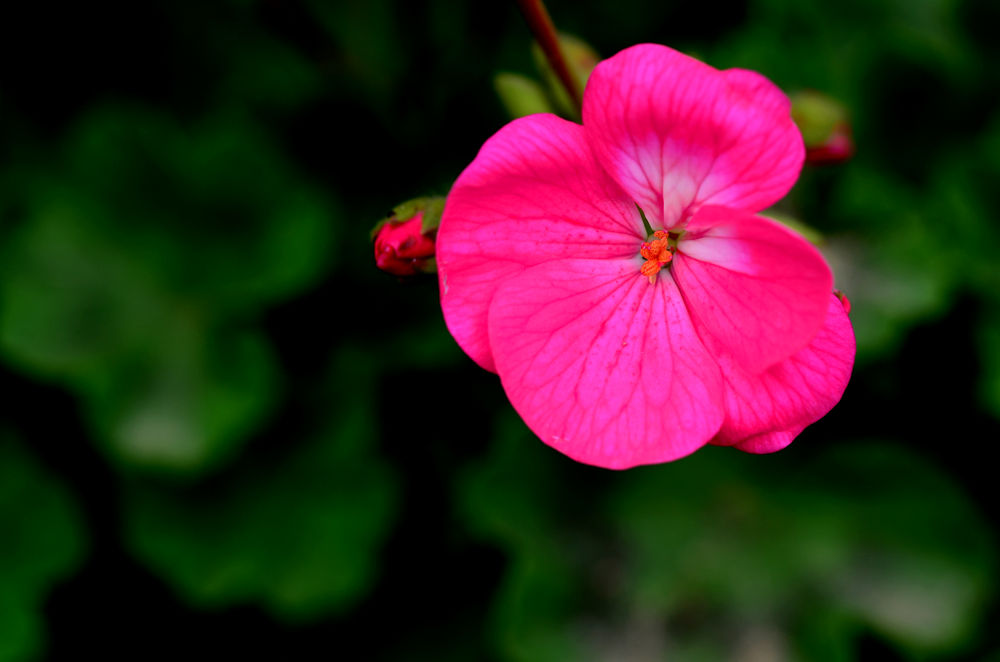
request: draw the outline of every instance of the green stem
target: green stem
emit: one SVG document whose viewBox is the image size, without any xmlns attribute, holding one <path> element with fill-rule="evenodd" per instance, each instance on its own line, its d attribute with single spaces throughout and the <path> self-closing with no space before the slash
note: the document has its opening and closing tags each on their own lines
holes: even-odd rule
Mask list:
<svg viewBox="0 0 1000 662">
<path fill-rule="evenodd" d="M 578 113 L 581 112 L 581 94 L 560 48 L 556 30 L 542 0 L 517 0 L 518 5 L 528 24 L 529 28 L 542 49 L 550 65 L 569 96 Z"/>
</svg>

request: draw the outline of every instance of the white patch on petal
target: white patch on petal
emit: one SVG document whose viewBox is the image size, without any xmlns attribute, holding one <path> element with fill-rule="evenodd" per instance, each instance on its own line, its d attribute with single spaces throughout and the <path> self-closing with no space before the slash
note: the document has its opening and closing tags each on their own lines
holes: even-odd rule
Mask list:
<svg viewBox="0 0 1000 662">
<path fill-rule="evenodd" d="M 678 243 L 678 252 L 684 255 L 700 261 L 717 265 L 731 271 L 751 275 L 760 273 L 761 267 L 748 249 L 745 242 L 735 241 L 727 235 L 726 228 L 713 228 L 708 234 L 692 239 L 681 239 Z"/>
</svg>

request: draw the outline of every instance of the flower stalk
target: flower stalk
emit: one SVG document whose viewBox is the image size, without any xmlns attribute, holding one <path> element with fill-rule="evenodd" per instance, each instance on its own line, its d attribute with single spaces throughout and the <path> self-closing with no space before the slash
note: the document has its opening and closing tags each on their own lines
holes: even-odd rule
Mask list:
<svg viewBox="0 0 1000 662">
<path fill-rule="evenodd" d="M 571 100 L 577 112 L 582 113 L 581 92 L 566 60 L 559 44 L 558 36 L 553 23 L 542 0 L 517 0 L 518 5 L 529 27 L 552 69 Z"/>
</svg>

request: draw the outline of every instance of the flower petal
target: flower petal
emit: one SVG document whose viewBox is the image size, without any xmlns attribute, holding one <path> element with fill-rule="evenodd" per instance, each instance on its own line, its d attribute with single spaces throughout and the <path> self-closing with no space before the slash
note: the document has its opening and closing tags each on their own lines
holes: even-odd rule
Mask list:
<svg viewBox="0 0 1000 662">
<path fill-rule="evenodd" d="M 448 196 L 437 238 L 437 258 L 442 306 L 447 326 L 461 347 L 483 368 L 495 370 L 487 336 L 487 311 L 494 292 L 503 281 L 540 262 L 567 257 L 622 257 L 636 255 L 645 233 L 636 206 L 599 166 L 586 143 L 582 127 L 551 115 L 533 115 L 511 122 L 486 142 L 474 161 L 462 173 Z"/>
<path fill-rule="evenodd" d="M 791 102 L 788 96 L 779 88 L 762 74 L 750 70 L 734 68 L 725 70 L 720 72 L 733 92 L 741 96 L 746 104 L 752 104 L 760 110 L 777 117 L 791 116 Z"/>
<path fill-rule="evenodd" d="M 822 255 L 807 241 L 787 228 L 769 219 L 722 207 L 706 206 L 687 224 L 687 233 L 680 238 L 672 270 L 700 338 L 714 356 L 729 355 L 745 371 L 755 374 L 783 360 L 807 345 L 819 331 L 827 316 L 828 301 L 832 287 L 832 274 Z"/>
<path fill-rule="evenodd" d="M 588 140 L 607 172 L 638 202 L 655 227 L 672 228 L 703 204 L 724 205 L 749 211 L 760 211 L 784 196 L 796 180 L 805 156 L 801 134 L 790 116 L 788 100 L 778 88 L 757 73 L 741 70 L 719 71 L 695 59 L 660 45 L 644 44 L 629 48 L 599 64 L 590 76 L 584 96 L 583 117 Z"/>
<path fill-rule="evenodd" d="M 497 370 L 511 403 L 533 431 L 548 444 L 579 461 L 608 468 L 620 468 L 672 460 L 697 450 L 714 436 L 722 422 L 722 383 L 718 368 L 696 336 L 678 291 L 668 272 L 662 272 L 653 285 L 639 273 L 640 260 L 602 260 L 570 259 L 539 264 L 506 281 L 497 292 L 490 307 L 489 330 Z"/>
<path fill-rule="evenodd" d="M 809 345 L 792 356 L 758 375 L 752 375 L 743 370 L 730 359 L 722 356 L 720 363 L 726 385 L 725 394 L 726 420 L 712 443 L 719 445 L 734 445 L 742 450 L 757 453 L 771 452 L 787 446 L 803 428 L 821 418 L 839 401 L 850 378 L 855 354 L 855 341 L 852 327 L 841 301 L 834 295 L 829 295 L 828 312 L 824 326 Z"/>
<path fill-rule="evenodd" d="M 763 433 L 747 439 L 733 446 L 735 448 L 749 453 L 760 454 L 773 453 L 786 447 L 795 439 L 805 426 L 798 426 L 792 429 L 774 432 Z"/>
</svg>

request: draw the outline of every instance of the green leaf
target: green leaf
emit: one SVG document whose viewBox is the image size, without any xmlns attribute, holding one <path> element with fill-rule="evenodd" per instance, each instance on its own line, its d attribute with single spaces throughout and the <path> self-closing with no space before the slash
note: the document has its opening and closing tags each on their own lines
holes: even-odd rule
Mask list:
<svg viewBox="0 0 1000 662">
<path fill-rule="evenodd" d="M 278 391 L 276 366 L 267 343 L 248 323 L 247 317 L 313 283 L 331 263 L 332 215 L 327 201 L 297 180 L 286 162 L 245 118 L 221 116 L 185 131 L 154 111 L 111 106 L 83 118 L 72 137 L 61 168 L 23 174 L 23 219 L 0 250 L 0 351 L 8 361 L 29 372 L 66 384 L 85 402 L 87 417 L 103 445 L 122 464 L 195 472 L 219 466 L 271 411 Z"/>
<path fill-rule="evenodd" d="M 838 181 L 836 196 L 837 216 L 868 226 L 862 229 L 842 229 L 838 235 L 829 235 L 823 250 L 835 273 L 836 286 L 850 298 L 852 303 L 851 320 L 857 337 L 859 362 L 890 353 L 903 341 L 906 333 L 915 323 L 942 313 L 949 303 L 960 274 L 952 265 L 948 253 L 940 248 L 942 244 L 930 209 L 936 202 L 922 197 L 920 190 L 888 173 L 858 164 L 853 164 Z"/>
<path fill-rule="evenodd" d="M 327 612 L 343 610 L 361 598 L 376 578 L 377 550 L 387 534 L 396 507 L 397 493 L 392 475 L 373 449 L 371 379 L 364 373 L 367 362 L 345 353 L 333 368 L 331 388 L 323 394 L 323 416 L 314 434 L 288 436 L 286 450 L 265 465 L 221 480 L 221 484 L 199 486 L 130 484 L 125 534 L 136 556 L 173 584 L 180 595 L 199 607 L 210 608 L 249 603 L 261 605 L 280 618 L 295 621 L 314 619 Z"/>
<path fill-rule="evenodd" d="M 6 662 L 36 659 L 45 647 L 44 620 L 42 609 L 46 597 L 54 585 L 69 574 L 80 564 L 87 545 L 85 531 L 77 508 L 66 488 L 31 457 L 23 447 L 4 432 L 0 430 L 0 529 L 3 533 L 3 543 L 0 547 L 0 660 Z"/>
<path fill-rule="evenodd" d="M 259 333 L 244 330 L 207 328 L 203 320 L 193 316 L 185 326 L 183 316 L 170 320 L 163 343 L 150 347 L 148 352 L 135 355 L 120 363 L 105 366 L 105 372 L 88 375 L 82 387 L 91 423 L 112 455 L 121 463 L 175 472 L 195 473 L 214 467 L 230 457 L 271 412 L 277 398 L 278 372 L 270 348 Z"/>
<path fill-rule="evenodd" d="M 570 462 L 540 442 L 511 411 L 494 423 L 495 441 L 490 456 L 471 468 L 460 477 L 456 499 L 467 527 L 473 534 L 499 544 L 510 556 L 510 564 L 496 596 L 491 617 L 495 640 L 506 661 L 586 660 L 588 642 L 579 636 L 574 618 L 589 593 L 579 574 L 579 555 L 574 548 L 579 535 L 566 524 L 569 514 L 557 504 L 566 504 L 566 476 L 562 469 L 587 469 Z"/>
<path fill-rule="evenodd" d="M 181 127 L 154 111 L 107 106 L 84 117 L 70 143 L 67 172 L 59 183 L 71 205 L 88 210 L 81 221 L 116 249 L 127 253 L 170 290 L 227 307 L 254 308 L 297 291 L 314 280 L 331 264 L 332 231 L 337 227 L 328 201 L 302 182 L 260 128 L 239 114 L 222 113 L 191 127 Z M 50 200 L 51 183 L 43 179 L 34 193 L 36 207 Z"/>
<path fill-rule="evenodd" d="M 81 209 L 55 209 L 25 227 L 10 244 L 4 279 L 0 284 L 0 347 L 5 355 L 25 369 L 66 384 L 83 399 L 92 428 L 111 455 L 124 464 L 187 471 L 205 470 L 223 461 L 272 408 L 276 393 L 276 371 L 269 347 L 259 335 L 237 326 L 222 323 L 205 303 L 172 295 L 128 255 L 118 252 L 79 216 Z"/>
<path fill-rule="evenodd" d="M 979 345 L 979 352 L 982 359 L 980 380 L 978 386 L 979 397 L 984 406 L 995 416 L 1000 418 L 1000 305 L 995 304 L 988 309 L 977 330 L 977 338 Z"/>
<path fill-rule="evenodd" d="M 507 549 L 511 561 L 493 609 L 495 635 L 504 660 L 539 660 L 625 658 L 631 655 L 683 660 L 740 659 L 763 640 L 774 655 L 830 662 L 853 659 L 857 634 L 865 627 L 908 656 L 940 655 L 959 651 L 982 624 L 982 608 L 996 592 L 995 547 L 986 524 L 959 489 L 932 465 L 901 446 L 879 442 L 843 443 L 809 459 L 790 451 L 765 459 L 711 446 L 674 463 L 613 474 L 606 490 L 581 468 L 559 467 L 539 441 L 503 426 L 493 454 L 458 484 L 469 529 Z M 564 479 L 578 470 L 577 482 Z"/>
</svg>

